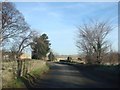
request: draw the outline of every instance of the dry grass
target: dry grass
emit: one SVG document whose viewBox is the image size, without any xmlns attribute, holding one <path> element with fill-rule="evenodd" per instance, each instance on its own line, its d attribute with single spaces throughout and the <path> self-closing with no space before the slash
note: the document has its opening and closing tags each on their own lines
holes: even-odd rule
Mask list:
<svg viewBox="0 0 120 90">
<path fill-rule="evenodd" d="M 34 71 L 36 69 L 44 68 L 42 67 L 47 64 L 45 63 L 47 62 L 40 60 L 32 60 L 34 61 L 30 61 L 29 65 L 28 69 L 29 67 L 29 72 Z"/>
<path fill-rule="evenodd" d="M 23 87 L 25 87 L 23 83 L 21 81 L 17 80 L 14 73 L 16 72 L 17 68 L 17 62 L 13 61 L 9 62 L 2 62 L 2 87 L 5 88 L 18 88 L 22 86 Z"/>
<path fill-rule="evenodd" d="M 17 69 L 17 62 L 13 61 L 11 62 L 3 62 L 2 65 L 2 87 L 5 88 L 18 88 L 22 87 L 22 88 L 26 86 L 24 85 L 22 81 L 21 83 L 21 80 L 16 79 L 14 74 L 13 71 Z M 28 73 L 33 74 L 37 73 L 35 72 L 37 71 L 39 75 L 39 72 L 46 70 L 45 68 L 46 66 L 46 62 L 41 60 L 32 60 L 27 62 L 28 68 Z"/>
</svg>

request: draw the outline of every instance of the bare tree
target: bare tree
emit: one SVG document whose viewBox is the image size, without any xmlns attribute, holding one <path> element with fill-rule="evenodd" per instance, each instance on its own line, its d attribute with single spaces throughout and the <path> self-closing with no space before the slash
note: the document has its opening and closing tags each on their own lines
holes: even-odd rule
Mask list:
<svg viewBox="0 0 120 90">
<path fill-rule="evenodd" d="M 2 29 L 0 31 L 0 35 L 1 33 L 2 37 L 0 37 L 1 43 L 3 43 L 4 40 L 4 42 L 10 38 L 15 37 L 19 34 L 24 32 L 29 29 L 29 26 L 26 22 L 23 15 L 18 11 L 13 3 L 9 2 L 2 2 L 2 14 L 1 12 L 2 16 Z"/>
<path fill-rule="evenodd" d="M 102 53 L 105 53 L 108 49 L 109 46 L 106 40 L 106 36 L 109 34 L 112 29 L 113 29 L 111 25 L 107 22 L 102 21 L 102 22 L 97 21 L 93 22 L 91 20 L 91 23 L 87 24 L 83 24 L 83 25 L 78 27 L 78 37 L 77 44 L 76 44 L 79 49 L 80 50 L 86 53 L 87 56 L 89 60 L 87 61 L 92 62 L 94 61 L 91 61 L 91 57 L 94 57 L 96 63 L 100 63 L 102 59 Z"/>
<path fill-rule="evenodd" d="M 35 31 L 31 31 L 27 32 L 22 35 L 19 35 L 21 36 L 17 38 L 14 43 L 16 47 L 17 53 L 18 58 L 19 57 L 23 50 L 27 47 L 31 45 L 32 41 L 32 40 L 35 36 Z"/>
<path fill-rule="evenodd" d="M 16 55 L 16 59 L 18 63 L 18 70 L 17 72 L 18 76 L 17 74 L 18 77 L 21 76 L 22 66 L 22 62 L 20 58 L 20 56 L 23 52 L 25 48 L 29 47 L 32 43 L 33 41 L 32 42 L 33 39 L 36 35 L 36 31 L 31 31 L 23 33 L 21 35 L 20 34 L 18 38 L 17 36 L 14 40 L 16 41 L 14 41 L 12 46 L 11 49 L 14 54 Z M 15 52 L 16 53 L 14 53 L 14 52 Z"/>
</svg>

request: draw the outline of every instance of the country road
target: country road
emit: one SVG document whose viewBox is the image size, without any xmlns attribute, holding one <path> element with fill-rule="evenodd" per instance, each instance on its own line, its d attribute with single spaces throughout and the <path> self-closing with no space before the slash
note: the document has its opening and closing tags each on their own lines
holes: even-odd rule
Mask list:
<svg viewBox="0 0 120 90">
<path fill-rule="evenodd" d="M 37 86 L 34 87 L 37 88 L 112 88 L 117 87 L 119 86 L 106 82 L 105 81 L 103 77 L 102 79 L 96 76 L 92 75 L 91 75 L 88 73 L 86 73 L 88 77 L 89 75 L 90 77 L 93 76 L 94 78 L 95 79 L 87 77 L 84 75 L 85 73 L 83 75 L 83 71 L 81 71 L 74 67 L 66 64 L 54 63 L 49 63 L 50 65 L 50 71 L 46 74 L 43 76 L 42 77 L 39 81 L 38 79 Z"/>
</svg>

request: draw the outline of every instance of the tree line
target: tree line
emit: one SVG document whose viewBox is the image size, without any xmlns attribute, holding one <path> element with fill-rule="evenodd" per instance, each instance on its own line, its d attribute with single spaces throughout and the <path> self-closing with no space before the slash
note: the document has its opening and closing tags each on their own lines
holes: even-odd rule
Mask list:
<svg viewBox="0 0 120 90">
<path fill-rule="evenodd" d="M 10 2 L 2 2 L 2 8 L 1 12 L 2 20 L 2 29 L 0 31 L 1 36 L 0 39 L 0 45 L 4 48 L 9 45 L 7 44 L 9 43 L 11 47 L 9 47 L 9 50 L 13 53 L 17 55 L 17 58 L 19 58 L 19 57 L 23 52 L 26 47 L 30 47 L 32 48 L 34 52 L 38 52 L 37 55 L 38 53 L 40 54 L 35 57 L 38 58 L 39 56 L 39 59 L 43 57 L 48 53 L 50 49 L 50 45 L 47 34 L 45 34 L 39 35 L 37 31 L 31 29 L 30 25 L 26 22 L 24 17 L 20 11 L 16 9 L 15 4 L 14 4 Z M 38 49 L 38 51 L 34 50 L 37 49 Z"/>
<path fill-rule="evenodd" d="M 0 18 L 2 22 L 2 26 L 0 30 L 0 48 L 1 46 L 3 50 L 1 51 L 5 51 L 6 47 L 7 48 L 7 52 L 9 51 L 13 57 L 12 59 L 16 61 L 17 61 L 17 77 L 21 76 L 22 64 L 22 59 L 21 61 L 20 57 L 24 52 L 24 50 L 28 47 L 32 49 L 32 58 L 35 59 L 43 59 L 47 56 L 46 55 L 50 50 L 50 45 L 51 45 L 48 37 L 47 34 L 41 34 L 43 35 L 38 34 L 38 32 L 32 29 L 31 28 L 29 24 L 26 21 L 23 15 L 20 11 L 16 9 L 15 4 L 11 2 L 2 2 L 0 14 L 2 18 Z"/>
</svg>

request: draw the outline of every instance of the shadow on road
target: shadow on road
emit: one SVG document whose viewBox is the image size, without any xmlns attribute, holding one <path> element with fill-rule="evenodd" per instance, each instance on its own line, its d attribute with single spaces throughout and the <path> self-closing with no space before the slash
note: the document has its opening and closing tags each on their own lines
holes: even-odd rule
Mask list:
<svg viewBox="0 0 120 90">
<path fill-rule="evenodd" d="M 107 77 L 98 77 L 100 76 L 96 74 L 101 74 L 98 72 L 93 73 L 95 72 L 92 69 L 84 68 L 80 66 L 79 67 L 79 68 L 73 65 L 69 65 L 64 63 L 65 64 L 57 63 L 53 63 L 49 62 L 50 67 L 50 71 L 46 74 L 41 77 L 40 79 L 35 82 L 36 84 L 32 87 L 35 88 L 118 88 L 119 86 L 117 82 L 110 82 L 110 81 L 105 78 Z M 103 72 L 102 74 L 104 74 Z"/>
<path fill-rule="evenodd" d="M 74 64 L 66 63 L 56 62 L 59 64 L 64 64 L 69 65 L 74 67 L 80 72 L 81 76 L 83 76 L 90 79 L 91 80 L 95 81 L 96 82 L 104 83 L 107 85 L 104 87 L 119 87 L 120 80 L 120 76 L 119 78 L 120 74 L 119 72 L 117 74 L 106 72 L 98 71 L 94 69 L 98 66 L 90 66 L 92 67 L 88 66 L 85 66 L 81 64 Z M 69 76 L 73 76 L 71 75 L 75 76 L 76 73 L 73 73 Z M 119 69 L 120 68 L 115 69 L 119 71 Z"/>
</svg>

